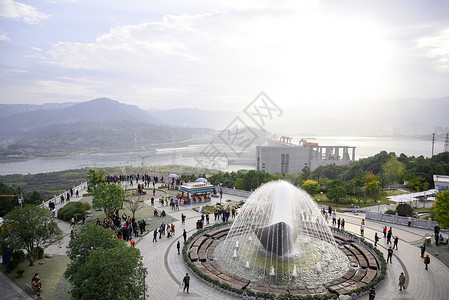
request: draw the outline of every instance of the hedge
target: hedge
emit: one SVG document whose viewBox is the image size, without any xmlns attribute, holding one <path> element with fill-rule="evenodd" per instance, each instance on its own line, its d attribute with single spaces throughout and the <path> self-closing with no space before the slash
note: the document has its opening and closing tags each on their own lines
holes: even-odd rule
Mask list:
<svg viewBox="0 0 449 300">
<path fill-rule="evenodd" d="M 250 297 L 257 299 L 281 299 L 304 300 L 317 300 L 338 299 L 338 295 L 334 293 L 322 294 L 299 296 L 301 295 L 282 294 L 278 296 L 274 294 L 262 292 L 254 292 L 250 290 L 245 290 L 237 289 L 232 287 L 227 283 L 223 283 L 217 280 L 212 278 L 205 274 L 201 273 L 191 261 L 188 255 L 188 250 L 190 245 L 195 238 L 199 235 L 206 231 L 219 227 L 225 226 L 231 224 L 231 222 L 224 223 L 218 223 L 204 229 L 199 230 L 187 239 L 182 251 L 183 258 L 185 262 L 195 275 L 199 277 L 203 280 L 217 287 L 219 287 L 236 296 L 240 295 Z"/>
<path fill-rule="evenodd" d="M 67 221 L 68 221 L 73 217 L 75 217 L 75 215 L 85 215 L 85 212 L 91 208 L 91 207 L 88 203 L 80 202 L 69 202 L 63 207 L 58 210 L 58 212 L 57 217 L 62 220 Z"/>
</svg>

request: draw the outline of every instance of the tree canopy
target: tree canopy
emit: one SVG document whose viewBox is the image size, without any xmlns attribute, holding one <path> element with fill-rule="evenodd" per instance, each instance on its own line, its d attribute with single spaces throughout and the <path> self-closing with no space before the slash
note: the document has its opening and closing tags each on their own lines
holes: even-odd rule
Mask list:
<svg viewBox="0 0 449 300">
<path fill-rule="evenodd" d="M 92 225 L 88 225 L 75 232 L 69 244 L 67 253 L 71 261 L 64 275 L 72 285 L 71 296 L 75 299 L 140 299 L 144 292 L 143 271 L 139 268 L 142 264 L 140 252 L 137 248 L 128 247 L 122 240 L 116 240 L 112 231 L 99 226 Z"/>
<path fill-rule="evenodd" d="M 106 216 L 113 213 L 118 209 L 122 208 L 125 195 L 125 190 L 121 186 L 114 184 L 101 183 L 95 187 L 94 192 L 92 203 L 93 208 L 97 208 L 103 210 Z"/>
<path fill-rule="evenodd" d="M 104 169 L 100 169 L 97 171 L 94 169 L 89 169 L 87 177 L 88 189 L 89 192 L 93 191 L 97 185 L 98 186 L 100 184 L 105 182 L 106 181 L 105 176 L 105 171 Z"/>
<path fill-rule="evenodd" d="M 337 179 L 335 179 L 329 184 L 327 193 L 327 197 L 332 200 L 335 200 L 337 203 L 342 200 L 347 196 L 345 187 L 342 181 Z"/>
<path fill-rule="evenodd" d="M 317 182 L 313 180 L 305 180 L 302 185 L 301 188 L 305 190 L 308 193 L 313 196 L 315 194 L 319 192 L 320 188 L 320 184 Z"/>
<path fill-rule="evenodd" d="M 62 233 L 48 209 L 28 204 L 21 207 L 16 207 L 9 213 L 5 216 L 0 237 L 2 243 L 14 249 L 25 249 L 28 254 L 27 256 L 31 266 L 37 258 L 35 248 L 40 247 L 44 248 L 48 245 L 61 240 L 62 238 Z"/>
<path fill-rule="evenodd" d="M 440 226 L 444 228 L 449 228 L 449 190 L 445 190 L 436 197 L 435 208 L 435 220 L 440 223 Z"/>
</svg>

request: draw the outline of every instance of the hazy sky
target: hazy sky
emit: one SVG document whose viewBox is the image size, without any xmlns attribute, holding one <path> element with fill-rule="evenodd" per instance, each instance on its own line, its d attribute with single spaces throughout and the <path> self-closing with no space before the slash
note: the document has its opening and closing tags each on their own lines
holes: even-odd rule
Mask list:
<svg viewBox="0 0 449 300">
<path fill-rule="evenodd" d="M 120 0 L 0 0 L 0 103 L 27 103 L 38 104 L 46 102 L 85 101 L 100 97 L 108 97 L 144 108 L 157 108 L 194 107 L 210 109 L 242 110 L 261 90 L 265 92 L 283 108 L 313 103 L 322 104 L 339 102 L 343 106 L 355 101 L 389 100 L 403 98 L 435 98 L 449 96 L 449 0 L 328 1 L 249 1 L 165 0 L 161 1 L 139 0 L 124 1 Z"/>
</svg>

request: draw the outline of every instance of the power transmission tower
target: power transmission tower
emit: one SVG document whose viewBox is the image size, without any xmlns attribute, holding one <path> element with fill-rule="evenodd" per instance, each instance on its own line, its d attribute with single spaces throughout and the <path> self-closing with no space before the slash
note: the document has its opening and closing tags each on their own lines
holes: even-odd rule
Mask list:
<svg viewBox="0 0 449 300">
<path fill-rule="evenodd" d="M 449 152 L 449 133 L 446 133 L 444 148 L 444 152 Z"/>
</svg>

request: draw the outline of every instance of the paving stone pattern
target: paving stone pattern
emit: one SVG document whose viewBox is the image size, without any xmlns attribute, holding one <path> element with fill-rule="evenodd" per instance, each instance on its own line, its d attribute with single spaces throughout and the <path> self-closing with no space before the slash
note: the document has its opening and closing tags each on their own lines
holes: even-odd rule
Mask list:
<svg viewBox="0 0 449 300">
<path fill-rule="evenodd" d="M 394 252 L 393 263 L 389 264 L 386 278 L 376 291 L 376 299 L 445 300 L 449 299 L 449 269 L 435 257 L 431 255 L 431 263 L 427 272 L 420 256 L 420 250 L 416 242 L 426 236 L 432 235 L 432 231 L 404 226 L 367 220 L 365 231 L 365 238 L 373 242 L 375 231 L 381 238 L 377 247 L 386 255 L 388 246 L 383 238 L 382 229 L 384 225 L 393 226 L 393 236 L 399 235 L 399 250 Z M 189 236 L 196 231 L 196 222 L 200 214 L 190 209 L 204 204 L 196 204 L 192 206 L 181 207 L 179 211 L 168 210 L 167 213 L 179 220 L 182 212 L 187 216 L 186 224 L 182 226 L 181 221 L 175 222 L 176 230 L 175 236 L 169 239 L 163 237 L 156 243 L 152 242 L 152 233 L 136 239 L 136 247 L 140 249 L 143 256 L 144 264 L 148 266 L 148 275 L 146 279 L 148 299 L 227 299 L 236 298 L 211 287 L 197 278 L 185 265 L 182 256 L 177 254 L 176 244 L 177 240 L 183 241 L 181 232 L 185 228 Z M 22 290 L 4 275 L 0 273 L 1 299 L 10 300 L 32 298 Z M 344 213 L 337 216 L 345 219 L 346 223 L 345 229 L 356 234 L 360 234 L 360 224 L 363 214 Z M 46 249 L 46 253 L 59 254 L 65 254 L 70 232 L 70 227 L 67 223 L 58 221 L 59 225 L 64 232 L 64 239 L 61 246 L 53 245 Z M 182 279 L 187 271 L 191 277 L 189 294 L 183 292 Z M 401 272 L 405 273 L 407 278 L 405 291 L 399 292 L 398 279 Z M 224 199 L 241 200 L 238 196 L 224 195 Z M 211 205 L 220 200 L 213 197 Z M 358 298 L 364 300 L 369 298 L 366 295 Z M 72 201 L 79 201 L 81 198 L 72 198 Z M 215 223 L 212 214 L 211 223 Z M 377 212 L 377 207 L 371 208 Z"/>
</svg>

